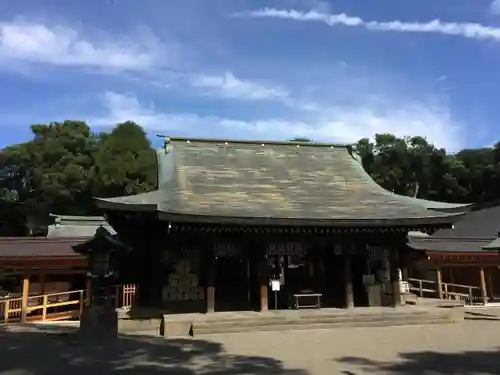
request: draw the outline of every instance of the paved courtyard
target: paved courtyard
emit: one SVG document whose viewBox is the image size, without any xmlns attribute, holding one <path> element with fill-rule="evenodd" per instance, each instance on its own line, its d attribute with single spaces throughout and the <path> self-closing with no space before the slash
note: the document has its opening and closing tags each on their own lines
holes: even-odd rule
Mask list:
<svg viewBox="0 0 500 375">
<path fill-rule="evenodd" d="M 108 374 L 145 375 L 168 374 L 185 375 L 207 374 L 222 375 L 253 374 L 327 375 L 394 374 L 448 375 L 455 374 L 500 375 L 500 309 L 491 310 L 477 309 L 470 314 L 473 319 L 463 323 L 450 325 L 383 328 L 365 328 L 307 331 L 250 333 L 246 334 L 209 335 L 197 340 L 186 339 L 168 340 L 157 338 L 134 337 L 122 338 L 113 344 L 94 346 L 82 343 L 69 331 L 65 333 L 58 329 L 44 326 L 33 329 L 0 330 L 0 375 L 42 374 L 47 375 L 89 375 Z"/>
</svg>

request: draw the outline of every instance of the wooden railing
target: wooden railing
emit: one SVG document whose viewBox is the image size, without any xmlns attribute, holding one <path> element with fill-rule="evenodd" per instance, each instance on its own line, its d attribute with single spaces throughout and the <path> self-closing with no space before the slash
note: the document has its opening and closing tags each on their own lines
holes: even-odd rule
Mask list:
<svg viewBox="0 0 500 375">
<path fill-rule="evenodd" d="M 39 321 L 50 321 L 61 320 L 80 319 L 81 315 L 86 303 L 86 292 L 83 290 L 74 290 L 66 292 L 45 294 L 43 295 L 29 296 L 27 300 L 26 313 L 26 320 L 30 322 Z M 22 308 L 23 302 L 23 298 L 18 296 L 13 297 L 6 297 L 0 298 L 0 323 L 9 323 L 20 322 L 23 314 Z M 138 294 L 138 287 L 133 284 L 117 285 L 115 289 L 116 294 L 113 298 L 113 302 L 116 308 L 130 308 L 137 302 Z"/>
<path fill-rule="evenodd" d="M 137 301 L 138 297 L 138 289 L 137 285 L 133 284 L 124 284 L 116 287 L 115 308 L 123 308 L 128 309 L 132 307 Z"/>
<path fill-rule="evenodd" d="M 79 319 L 84 307 L 85 290 L 74 290 L 66 292 L 45 294 L 46 295 L 30 296 L 27 299 L 26 314 L 27 321 L 42 321 L 75 319 Z M 23 313 L 22 302 L 22 297 L 15 297 L 13 298 L 5 298 L 0 301 L 0 323 L 20 322 Z"/>
<path fill-rule="evenodd" d="M 441 293 L 439 293 L 437 282 L 432 280 L 417 279 L 413 278 L 407 278 L 410 285 L 410 291 L 421 297 L 439 298 L 440 294 L 444 300 L 445 299 L 461 300 L 470 305 L 477 304 L 484 304 L 483 298 L 479 287 L 475 286 L 441 282 Z"/>
<path fill-rule="evenodd" d="M 450 283 L 442 283 L 443 292 L 443 298 L 446 299 L 463 300 L 467 304 L 471 305 L 476 304 L 483 304 L 483 298 L 481 294 L 480 288 L 475 286 L 465 285 Z"/>
<path fill-rule="evenodd" d="M 415 292 L 420 297 L 437 297 L 437 285 L 436 281 L 411 278 L 408 278 L 410 292 Z"/>
</svg>

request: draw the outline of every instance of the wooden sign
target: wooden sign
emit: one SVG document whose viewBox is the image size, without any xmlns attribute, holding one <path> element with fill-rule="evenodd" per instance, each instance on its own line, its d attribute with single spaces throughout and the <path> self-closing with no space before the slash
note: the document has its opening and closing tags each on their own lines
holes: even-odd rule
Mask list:
<svg viewBox="0 0 500 375">
<path fill-rule="evenodd" d="M 306 249 L 303 243 L 299 242 L 285 242 L 281 243 L 270 243 L 266 249 L 266 254 L 271 256 L 278 255 L 293 255 L 304 256 L 306 253 Z"/>
<path fill-rule="evenodd" d="M 234 243 L 226 242 L 221 242 L 223 243 L 218 243 L 214 244 L 214 256 L 218 257 L 221 256 L 228 256 L 233 257 L 240 256 L 241 254 L 241 247 Z"/>
</svg>

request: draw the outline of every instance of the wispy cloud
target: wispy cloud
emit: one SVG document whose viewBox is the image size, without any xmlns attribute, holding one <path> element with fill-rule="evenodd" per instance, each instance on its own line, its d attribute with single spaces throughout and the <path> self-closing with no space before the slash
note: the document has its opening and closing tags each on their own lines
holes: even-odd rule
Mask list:
<svg viewBox="0 0 500 375">
<path fill-rule="evenodd" d="M 169 113 L 156 110 L 153 105 L 144 105 L 134 96 L 109 91 L 104 97 L 104 104 L 107 111 L 107 115 L 88 121 L 94 126 L 111 126 L 116 123 L 128 120 L 135 121 L 151 131 L 159 131 L 180 133 L 188 131 L 192 134 L 216 134 L 222 137 L 242 136 L 246 138 L 263 139 L 286 139 L 303 136 L 316 140 L 333 141 L 345 143 L 355 142 L 363 137 L 371 137 L 375 134 L 388 132 L 400 136 L 429 135 L 429 139 L 440 147 L 444 147 L 451 151 L 460 149 L 463 144 L 459 125 L 455 122 L 446 108 L 431 108 L 420 103 L 405 103 L 391 111 L 373 108 L 368 105 L 324 108 L 299 119 L 291 119 L 282 117 L 245 119 L 227 118 L 216 116 L 202 116 L 192 113 Z"/>
<path fill-rule="evenodd" d="M 438 19 L 426 22 L 406 22 L 398 20 L 388 21 L 368 21 L 356 16 L 350 16 L 344 13 L 332 14 L 321 12 L 314 10 L 306 12 L 292 9 L 263 8 L 246 13 L 233 14 L 237 17 L 260 18 L 273 18 L 286 19 L 304 22 L 321 22 L 326 24 L 331 27 L 340 25 L 348 27 L 357 27 L 364 28 L 370 31 L 378 31 L 408 33 L 430 33 L 463 37 L 468 39 L 500 41 L 500 28 L 476 23 L 467 23 L 443 22 Z"/>
<path fill-rule="evenodd" d="M 151 38 L 145 38 L 141 40 L 126 39 L 118 40 L 116 38 L 98 39 L 87 38 L 74 29 L 59 25 L 49 25 L 37 22 L 30 22 L 22 20 L 0 23 L 0 63 L 10 63 L 18 61 L 65 67 L 83 67 L 128 70 L 146 70 L 155 65 L 161 59 L 166 57 L 158 54 L 158 42 Z"/>
<path fill-rule="evenodd" d="M 248 100 L 281 100 L 288 99 L 290 95 L 285 89 L 269 84 L 247 80 L 239 79 L 232 72 L 227 72 L 222 75 L 192 75 L 189 80 L 191 86 L 204 90 L 211 94 L 224 98 L 230 98 Z"/>
<path fill-rule="evenodd" d="M 490 5 L 490 9 L 491 13 L 492 13 L 496 15 L 500 15 L 500 0 L 493 0 L 491 4 Z"/>
</svg>

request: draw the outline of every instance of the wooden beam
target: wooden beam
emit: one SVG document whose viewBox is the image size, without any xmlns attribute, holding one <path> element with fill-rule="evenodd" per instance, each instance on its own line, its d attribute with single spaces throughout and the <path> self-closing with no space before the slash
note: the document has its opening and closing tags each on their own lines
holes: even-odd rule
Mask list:
<svg viewBox="0 0 500 375">
<path fill-rule="evenodd" d="M 263 259 L 260 260 L 259 269 L 259 278 L 258 276 L 259 284 L 260 306 L 260 311 L 268 311 L 268 276 L 266 259 L 264 254 L 262 254 Z"/>
<path fill-rule="evenodd" d="M 351 252 L 348 246 L 344 245 L 342 249 L 343 265 L 343 269 L 345 297 L 345 308 L 349 309 L 354 308 L 353 282 L 352 281 L 351 257 Z"/>
<path fill-rule="evenodd" d="M 486 304 L 488 302 L 487 291 L 486 287 L 485 276 L 484 267 L 480 267 L 479 271 L 480 277 L 480 281 L 481 297 L 483 304 Z"/>
<path fill-rule="evenodd" d="M 41 295 L 45 294 L 46 275 L 46 272 L 44 267 L 42 267 L 39 274 L 40 292 Z"/>
<path fill-rule="evenodd" d="M 398 270 L 397 266 L 398 248 L 389 248 L 388 250 L 389 256 L 390 278 L 392 293 L 392 306 L 395 307 L 401 306 L 402 302 L 401 297 L 400 283 Z"/>
<path fill-rule="evenodd" d="M 21 322 L 24 323 L 27 321 L 28 309 L 29 286 L 30 279 L 30 275 L 26 273 L 23 278 L 22 291 L 21 313 Z"/>
<path fill-rule="evenodd" d="M 436 270 L 437 291 L 437 296 L 439 299 L 443 299 L 443 290 L 442 275 L 441 268 L 437 267 Z"/>
<path fill-rule="evenodd" d="M 90 306 L 90 305 L 92 298 L 92 279 L 89 277 L 88 276 L 86 280 L 85 297 L 85 305 L 86 307 Z"/>
<path fill-rule="evenodd" d="M 215 275 L 216 269 L 215 260 L 213 255 L 210 251 L 210 253 L 207 257 L 207 273 L 206 296 L 206 303 L 207 301 L 206 312 L 209 313 L 213 313 L 215 310 Z"/>
<path fill-rule="evenodd" d="M 494 295 L 494 291 L 492 275 L 495 269 L 496 268 L 490 267 L 486 269 L 489 272 L 486 272 L 487 281 L 487 285 L 490 298 L 493 299 Z"/>
</svg>

